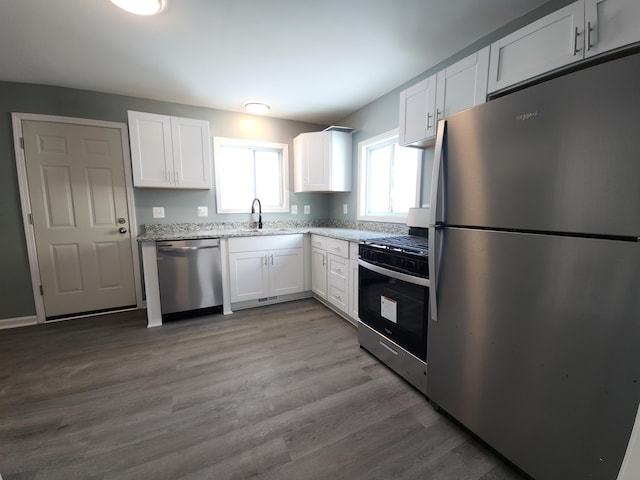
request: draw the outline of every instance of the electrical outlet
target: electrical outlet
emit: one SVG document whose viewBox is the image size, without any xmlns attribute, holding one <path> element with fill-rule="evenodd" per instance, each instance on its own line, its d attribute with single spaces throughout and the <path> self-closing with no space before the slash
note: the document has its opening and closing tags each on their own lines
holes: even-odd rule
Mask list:
<svg viewBox="0 0 640 480">
<path fill-rule="evenodd" d="M 310 206 L 308 205 L 304 205 L 304 214 L 310 214 Z"/>
<path fill-rule="evenodd" d="M 164 207 L 152 207 L 152 214 L 153 218 L 165 218 L 165 212 Z"/>
<path fill-rule="evenodd" d="M 197 209 L 197 216 L 200 217 L 208 217 L 208 207 L 206 206 L 198 206 Z"/>
<path fill-rule="evenodd" d="M 296 205 L 291 205 L 291 214 L 297 214 L 298 212 L 298 206 Z"/>
<path fill-rule="evenodd" d="M 348 214 L 348 206 L 347 204 L 343 204 L 343 214 Z"/>
</svg>

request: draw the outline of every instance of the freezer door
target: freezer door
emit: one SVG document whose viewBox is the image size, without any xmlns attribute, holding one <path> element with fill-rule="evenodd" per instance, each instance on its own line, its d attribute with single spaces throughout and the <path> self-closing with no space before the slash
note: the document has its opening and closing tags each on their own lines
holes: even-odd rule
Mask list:
<svg viewBox="0 0 640 480">
<path fill-rule="evenodd" d="M 582 233 L 601 235 L 640 236 L 640 150 L 638 113 L 640 106 L 640 54 L 621 58 L 542 83 L 449 117 L 444 146 L 444 203 L 446 207 L 444 222 L 450 225 L 477 226 L 535 231 Z"/>
<path fill-rule="evenodd" d="M 438 289 L 438 321 L 429 321 L 427 396 L 536 480 L 578 479 L 615 480 L 630 437 L 640 398 L 640 246 L 629 242 L 446 228 L 444 234 Z"/>
</svg>

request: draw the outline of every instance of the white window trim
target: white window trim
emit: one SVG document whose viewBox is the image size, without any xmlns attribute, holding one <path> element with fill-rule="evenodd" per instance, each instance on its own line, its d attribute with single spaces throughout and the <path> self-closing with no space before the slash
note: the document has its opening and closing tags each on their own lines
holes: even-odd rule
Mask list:
<svg viewBox="0 0 640 480">
<path fill-rule="evenodd" d="M 373 145 L 399 137 L 399 131 L 397 128 L 364 140 L 358 143 L 358 185 L 357 208 L 357 220 L 364 221 L 372 221 L 394 223 L 406 223 L 407 219 L 407 214 L 388 215 L 365 215 L 366 201 L 366 153 L 366 149 Z M 415 191 L 416 197 L 414 206 L 420 205 L 422 170 L 423 161 L 419 161 Z"/>
<path fill-rule="evenodd" d="M 237 213 L 246 213 L 250 211 L 251 205 L 247 205 L 247 209 L 222 209 L 220 194 L 221 190 L 220 185 L 221 179 L 218 173 L 220 169 L 218 165 L 218 160 L 220 157 L 220 146 L 226 145 L 254 147 L 276 149 L 282 150 L 282 159 L 281 182 L 283 190 L 283 204 L 280 208 L 266 207 L 261 208 L 263 213 L 284 212 L 289 212 L 289 169 L 288 144 L 241 139 L 222 137 L 214 137 L 213 141 L 214 147 L 214 172 L 216 191 L 216 211 L 218 214 Z"/>
</svg>

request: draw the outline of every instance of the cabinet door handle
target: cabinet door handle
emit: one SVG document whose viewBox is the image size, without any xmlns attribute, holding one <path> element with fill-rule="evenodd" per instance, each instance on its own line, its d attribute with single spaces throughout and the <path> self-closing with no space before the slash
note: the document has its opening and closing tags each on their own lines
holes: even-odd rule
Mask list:
<svg viewBox="0 0 640 480">
<path fill-rule="evenodd" d="M 322 265 L 325 266 L 325 255 L 322 255 Z"/>
<path fill-rule="evenodd" d="M 578 28 L 579 27 L 575 27 L 574 35 L 573 50 L 573 55 L 576 56 L 579 50 L 578 47 L 578 38 L 580 35 Z"/>
<path fill-rule="evenodd" d="M 266 253 L 263 258 L 263 266 L 267 266 L 268 264 L 268 257 Z"/>
<path fill-rule="evenodd" d="M 591 23 L 590 21 L 587 22 L 587 26 L 586 33 L 587 31 L 586 50 L 589 51 L 590 51 L 592 47 L 591 42 L 591 34 L 592 30 Z"/>
<path fill-rule="evenodd" d="M 271 254 L 271 265 L 274 265 L 274 256 L 275 255 Z"/>
<path fill-rule="evenodd" d="M 433 116 L 429 113 L 427 115 L 427 130 L 430 130 L 432 127 L 430 120 Z"/>
</svg>

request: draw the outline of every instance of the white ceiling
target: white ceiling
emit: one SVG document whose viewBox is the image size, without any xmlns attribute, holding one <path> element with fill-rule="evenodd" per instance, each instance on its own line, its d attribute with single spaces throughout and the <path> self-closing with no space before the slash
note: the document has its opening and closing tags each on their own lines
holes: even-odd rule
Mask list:
<svg viewBox="0 0 640 480">
<path fill-rule="evenodd" d="M 0 80 L 55 85 L 155 99 L 240 112 L 245 101 L 260 100 L 272 105 L 270 116 L 323 124 L 331 124 L 413 78 L 503 25 L 543 4 L 543 0 L 168 0 L 163 13 L 154 17 L 137 17 L 120 10 L 108 0 L 0 0 Z"/>
</svg>

